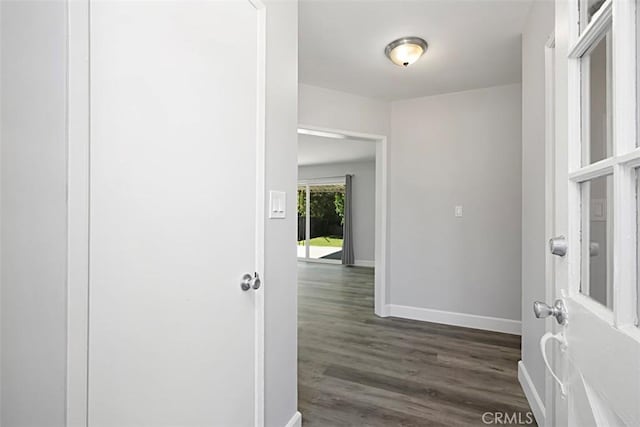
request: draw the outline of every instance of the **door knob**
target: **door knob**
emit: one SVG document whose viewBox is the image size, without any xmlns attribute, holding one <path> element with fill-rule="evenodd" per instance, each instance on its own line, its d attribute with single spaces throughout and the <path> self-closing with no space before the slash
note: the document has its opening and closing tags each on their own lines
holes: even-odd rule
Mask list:
<svg viewBox="0 0 640 427">
<path fill-rule="evenodd" d="M 247 291 L 253 288 L 255 290 L 259 289 L 261 285 L 261 280 L 258 273 L 256 271 L 253 276 L 249 273 L 244 274 L 242 278 L 241 284 L 241 288 L 243 291 Z"/>
<path fill-rule="evenodd" d="M 557 299 L 552 306 L 540 301 L 535 301 L 533 307 L 534 313 L 537 318 L 545 318 L 551 316 L 555 318 L 559 325 L 566 325 L 568 322 L 568 315 L 565 304 L 561 299 Z"/>
<path fill-rule="evenodd" d="M 550 252 L 555 255 L 562 257 L 566 255 L 568 247 L 566 239 L 564 236 L 559 236 L 550 239 L 549 242 Z"/>
<path fill-rule="evenodd" d="M 255 290 L 259 289 L 261 285 L 261 280 L 258 273 L 256 272 L 255 271 L 252 283 L 252 288 Z"/>
</svg>

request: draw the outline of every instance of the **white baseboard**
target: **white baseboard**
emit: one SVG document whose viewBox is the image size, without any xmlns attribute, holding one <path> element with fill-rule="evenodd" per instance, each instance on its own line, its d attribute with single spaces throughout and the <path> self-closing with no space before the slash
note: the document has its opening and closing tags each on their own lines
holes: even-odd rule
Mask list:
<svg viewBox="0 0 640 427">
<path fill-rule="evenodd" d="M 380 317 L 388 317 L 390 316 L 389 307 L 391 307 L 387 304 L 383 305 L 382 306 L 380 312 L 375 312 L 376 315 Z"/>
<path fill-rule="evenodd" d="M 302 425 L 302 417 L 300 412 L 296 412 L 289 421 L 286 425 L 285 427 L 301 427 Z"/>
<path fill-rule="evenodd" d="M 301 258 L 297 258 L 298 261 L 310 263 L 331 264 L 338 265 L 342 265 L 341 260 L 321 259 Z"/>
<path fill-rule="evenodd" d="M 523 361 L 518 361 L 518 379 L 531 408 L 538 426 L 542 426 L 546 425 L 545 421 L 546 417 L 545 412 L 545 407 L 534 385 Z"/>
<path fill-rule="evenodd" d="M 298 261 L 306 262 L 311 263 L 318 263 L 327 264 L 342 265 L 342 262 L 340 260 L 322 259 L 316 259 L 298 258 Z M 355 260 L 353 265 L 360 267 L 371 267 L 371 268 L 375 267 L 375 261 L 365 260 Z"/>
<path fill-rule="evenodd" d="M 476 315 L 423 308 L 391 304 L 387 304 L 387 312 L 389 316 L 436 323 L 500 332 L 519 335 L 521 334 L 521 322 L 515 320 Z"/>
<path fill-rule="evenodd" d="M 366 267 L 375 267 L 375 261 L 371 260 L 355 260 L 354 264 L 355 266 Z"/>
</svg>

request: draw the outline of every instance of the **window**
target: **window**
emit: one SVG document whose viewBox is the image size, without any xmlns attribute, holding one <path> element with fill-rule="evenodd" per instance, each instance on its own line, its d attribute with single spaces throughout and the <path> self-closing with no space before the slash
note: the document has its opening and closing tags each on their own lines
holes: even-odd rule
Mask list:
<svg viewBox="0 0 640 427">
<path fill-rule="evenodd" d="M 611 218 L 613 218 L 612 189 L 613 182 L 611 175 L 603 176 L 581 183 L 581 269 L 580 292 L 610 309 L 613 309 L 612 243 L 612 225 Z"/>
<path fill-rule="evenodd" d="M 307 188 L 306 184 L 301 186 L 298 186 L 297 195 L 298 230 L 297 243 L 297 253 L 299 258 L 308 258 L 308 251 L 306 243 L 306 238 L 307 234 L 306 230 L 307 218 L 306 212 L 307 198 Z"/>
<path fill-rule="evenodd" d="M 339 263 L 342 257 L 344 214 L 344 203 L 345 187 L 344 180 L 340 182 L 316 182 L 299 185 L 298 190 L 298 257 L 308 259 Z"/>
<path fill-rule="evenodd" d="M 587 165 L 608 158 L 613 154 L 611 128 L 611 33 L 609 30 L 593 48 L 581 58 L 581 93 L 582 106 L 581 119 L 582 125 L 581 129 L 582 139 L 582 164 Z"/>
<path fill-rule="evenodd" d="M 582 32 L 592 20 L 595 15 L 600 11 L 605 4 L 605 0 L 580 0 L 580 28 Z"/>
<path fill-rule="evenodd" d="M 570 245 L 580 246 L 580 251 L 570 251 L 569 292 L 584 295 L 584 306 L 602 318 L 621 326 L 636 323 L 640 306 L 638 298 L 640 270 L 640 252 L 638 228 L 640 224 L 640 184 L 637 171 L 640 167 L 640 151 L 637 139 L 639 117 L 636 108 L 639 93 L 636 84 L 640 79 L 635 70 L 639 43 L 629 43 L 627 38 L 636 36 L 638 19 L 634 3 L 609 0 L 577 0 L 574 4 L 579 13 L 578 25 L 570 39 L 569 86 L 569 201 Z"/>
</svg>

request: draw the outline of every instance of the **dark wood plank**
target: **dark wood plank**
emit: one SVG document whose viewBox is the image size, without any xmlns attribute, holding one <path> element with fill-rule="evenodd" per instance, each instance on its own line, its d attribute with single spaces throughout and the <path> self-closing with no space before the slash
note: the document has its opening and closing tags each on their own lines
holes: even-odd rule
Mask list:
<svg viewBox="0 0 640 427">
<path fill-rule="evenodd" d="M 373 313 L 373 269 L 300 262 L 299 267 L 299 405 L 305 427 L 360 426 L 465 426 L 482 425 L 482 413 L 489 412 L 521 413 L 524 420 L 530 409 L 517 380 L 517 362 L 520 358 L 520 336 L 393 318 L 378 318 Z"/>
</svg>

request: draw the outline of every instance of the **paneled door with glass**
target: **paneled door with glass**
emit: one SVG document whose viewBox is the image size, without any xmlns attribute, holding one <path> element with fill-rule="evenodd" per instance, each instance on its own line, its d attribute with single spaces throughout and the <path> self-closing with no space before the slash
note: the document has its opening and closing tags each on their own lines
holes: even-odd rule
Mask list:
<svg viewBox="0 0 640 427">
<path fill-rule="evenodd" d="M 554 383 L 552 405 L 545 410 L 546 424 L 558 426 L 640 426 L 640 330 L 638 326 L 638 184 L 640 153 L 637 141 L 638 116 L 637 81 L 638 80 L 636 0 L 558 0 L 556 4 L 555 59 L 555 165 L 547 165 L 555 171 L 554 231 L 549 248 L 555 256 L 555 296 L 550 296 L 549 306 L 540 303 L 535 307 L 538 317 L 553 316 L 557 321 L 550 322 L 541 346 L 549 371 L 548 379 Z"/>
<path fill-rule="evenodd" d="M 298 191 L 298 230 L 297 249 L 298 257 L 304 259 L 330 263 L 340 263 L 342 255 L 344 216 L 344 205 L 345 187 L 344 180 L 339 181 L 321 182 L 308 182 L 299 184 Z"/>
</svg>

